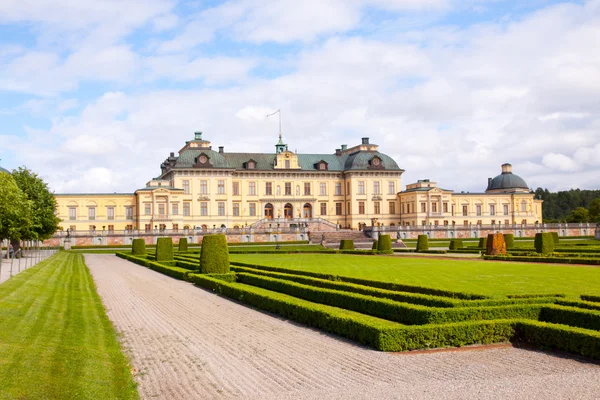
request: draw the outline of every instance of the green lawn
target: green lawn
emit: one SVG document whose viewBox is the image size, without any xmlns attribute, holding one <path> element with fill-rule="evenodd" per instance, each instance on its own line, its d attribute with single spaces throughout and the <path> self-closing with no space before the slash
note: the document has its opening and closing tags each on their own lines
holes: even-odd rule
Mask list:
<svg viewBox="0 0 600 400">
<path fill-rule="evenodd" d="M 497 296 L 511 294 L 536 293 L 564 293 L 570 296 L 576 296 L 582 294 L 600 294 L 600 268 L 596 267 L 473 260 L 456 260 L 379 256 L 312 254 L 272 255 L 250 254 L 238 255 L 230 254 L 231 261 L 236 261 L 344 276 L 348 276 L 409 284 L 456 291 L 462 291 Z"/>
<path fill-rule="evenodd" d="M 81 254 L 62 252 L 17 275 L 0 286 L 0 383 L 0 399 L 137 399 L 138 395 L 127 360 L 122 353 L 113 327 L 104 310 L 92 279 Z"/>
</svg>

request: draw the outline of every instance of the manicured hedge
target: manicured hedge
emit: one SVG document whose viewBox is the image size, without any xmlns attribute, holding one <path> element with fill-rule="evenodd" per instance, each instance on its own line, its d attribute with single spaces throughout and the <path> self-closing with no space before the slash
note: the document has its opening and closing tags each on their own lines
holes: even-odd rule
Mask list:
<svg viewBox="0 0 600 400">
<path fill-rule="evenodd" d="M 596 302 L 600 303 L 600 296 L 596 295 L 582 295 L 579 297 L 583 300 L 591 302 Z"/>
<path fill-rule="evenodd" d="M 426 235 L 418 235 L 418 239 L 416 249 L 417 253 L 418 252 L 424 251 L 429 249 L 428 240 L 428 236 Z"/>
<path fill-rule="evenodd" d="M 173 243 L 171 237 L 162 237 L 157 239 L 156 255 L 156 261 L 160 262 L 165 261 L 173 261 Z"/>
<path fill-rule="evenodd" d="M 380 281 L 359 278 L 340 276 L 306 271 L 302 271 L 283 268 L 259 265 L 240 262 L 233 262 L 230 264 L 239 266 L 268 271 L 279 272 L 291 274 L 308 276 L 336 281 L 355 283 L 361 285 L 375 287 L 394 291 L 416 293 L 426 294 L 467 300 L 474 299 L 485 299 L 490 297 L 484 295 L 464 292 L 457 292 L 431 288 Z"/>
<path fill-rule="evenodd" d="M 344 239 L 342 240 L 341 240 L 339 249 L 342 250 L 353 250 L 355 249 L 353 240 Z"/>
<path fill-rule="evenodd" d="M 481 237 L 483 238 L 479 238 L 478 244 L 478 248 L 480 248 L 484 250 L 487 248 L 487 238 L 485 237 Z"/>
<path fill-rule="evenodd" d="M 463 247 L 463 243 L 462 239 L 451 239 L 449 246 L 449 250 L 455 250 L 462 249 Z"/>
<path fill-rule="evenodd" d="M 546 254 L 552 253 L 554 250 L 554 239 L 550 233 L 536 233 L 535 237 L 534 242 L 535 249 L 537 253 Z"/>
<path fill-rule="evenodd" d="M 149 268 L 156 271 L 175 278 L 178 279 L 185 280 L 187 275 L 188 271 L 187 269 L 171 266 L 166 265 L 143 258 L 130 255 L 130 254 L 119 252 L 121 253 L 116 253 L 117 256 L 126 259 L 135 263 Z"/>
<path fill-rule="evenodd" d="M 483 258 L 486 260 L 513 261 L 518 262 L 535 262 L 546 263 L 569 264 L 596 265 L 600 265 L 600 259 L 580 258 L 545 257 L 519 256 L 488 256 L 484 255 Z"/>
<path fill-rule="evenodd" d="M 271 246 L 275 245 L 276 242 L 236 242 L 234 243 L 228 243 L 229 248 L 230 247 L 237 246 L 257 246 L 262 245 Z M 308 241 L 279 241 L 278 243 L 281 245 L 302 244 L 310 244 L 310 242 Z"/>
<path fill-rule="evenodd" d="M 569 352 L 597 359 L 600 359 L 600 332 L 586 329 L 535 321 L 521 321 L 515 325 L 515 334 L 512 340 L 516 341 L 529 343 L 544 348 L 551 348 Z"/>
<path fill-rule="evenodd" d="M 202 244 L 202 249 L 200 255 L 200 271 L 203 273 L 211 273 L 224 274 L 229 272 L 229 254 L 225 235 L 218 234 L 220 235 L 208 235 L 204 237 Z"/>
<path fill-rule="evenodd" d="M 514 234 L 504 234 L 504 239 L 506 244 L 506 248 L 508 249 L 512 249 L 514 246 L 514 240 L 515 242 Z"/>
<path fill-rule="evenodd" d="M 209 277 L 215 279 L 226 282 L 236 282 L 236 274 L 232 272 L 225 274 L 200 274 L 188 273 L 187 278 L 188 281 L 194 283 L 205 277 Z"/>
<path fill-rule="evenodd" d="M 481 254 L 481 250 L 475 249 L 471 249 L 461 248 L 463 249 L 453 250 L 448 250 L 447 253 L 451 253 L 460 254 L 460 253 L 467 254 Z"/>
<path fill-rule="evenodd" d="M 559 237 L 558 232 L 550 232 L 551 237 L 552 236 L 555 247 L 559 244 Z"/>
<path fill-rule="evenodd" d="M 577 308 L 559 305 L 550 305 L 542 308 L 539 320 L 545 322 L 561 324 L 576 327 L 595 330 L 600 330 L 600 311 L 597 310 Z"/>
<path fill-rule="evenodd" d="M 308 251 L 300 250 L 285 250 L 285 248 L 281 248 L 280 250 L 242 250 L 234 249 L 236 250 L 230 249 L 228 252 L 231 254 L 296 254 L 300 253 L 305 254 L 322 254 L 320 253 L 334 254 L 338 251 L 334 249 L 324 248 L 321 250 L 312 250 Z"/>
<path fill-rule="evenodd" d="M 132 242 L 132 255 L 145 255 L 146 253 L 146 245 L 144 239 L 134 239 Z"/>
<path fill-rule="evenodd" d="M 378 242 L 376 239 L 373 243 L 372 248 L 372 250 L 377 250 L 378 246 Z"/>
<path fill-rule="evenodd" d="M 180 238 L 179 242 L 178 243 L 178 249 L 180 252 L 189 250 L 188 249 L 188 242 L 187 238 Z"/>
<path fill-rule="evenodd" d="M 197 261 L 195 262 L 193 262 L 181 260 L 177 259 L 179 260 L 176 260 L 176 266 L 180 268 L 183 268 L 189 270 L 198 270 L 199 266 Z"/>
<path fill-rule="evenodd" d="M 573 307 L 600 311 L 600 304 L 594 302 L 586 301 L 581 301 L 565 299 L 560 299 L 555 302 L 555 304 L 569 307 Z"/>
<path fill-rule="evenodd" d="M 383 235 L 379 235 L 378 241 L 378 245 L 377 249 L 380 254 L 393 254 L 391 237 L 387 234 L 381 234 Z"/>
</svg>

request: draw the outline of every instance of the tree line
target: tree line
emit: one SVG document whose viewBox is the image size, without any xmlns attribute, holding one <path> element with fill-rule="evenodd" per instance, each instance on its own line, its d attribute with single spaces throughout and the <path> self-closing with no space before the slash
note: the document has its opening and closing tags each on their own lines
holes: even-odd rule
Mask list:
<svg viewBox="0 0 600 400">
<path fill-rule="evenodd" d="M 0 241 L 8 238 L 16 250 L 19 246 L 20 241 L 41 241 L 49 238 L 55 233 L 59 226 L 60 219 L 56 217 L 55 212 L 57 203 L 55 198 L 48 188 L 47 184 L 36 174 L 24 167 L 20 167 L 10 173 L 0 173 Z"/>
<path fill-rule="evenodd" d="M 538 188 L 535 192 L 535 197 L 544 200 L 542 208 L 543 212 L 543 221 L 548 223 L 567 222 L 592 222 L 600 224 L 600 190 L 588 190 L 572 189 L 568 191 L 550 192 L 546 189 Z"/>
</svg>

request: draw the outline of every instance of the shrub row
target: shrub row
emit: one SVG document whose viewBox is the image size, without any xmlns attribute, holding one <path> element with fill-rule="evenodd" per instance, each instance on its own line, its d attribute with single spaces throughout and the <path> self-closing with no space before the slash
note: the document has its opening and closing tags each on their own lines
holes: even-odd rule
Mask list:
<svg viewBox="0 0 600 400">
<path fill-rule="evenodd" d="M 323 253 L 332 254 L 336 254 L 339 250 L 332 249 L 312 250 L 308 251 L 300 250 L 285 250 L 283 247 L 279 250 L 240 250 L 236 249 L 232 251 L 231 249 L 229 252 L 231 254 L 295 254 L 299 253 L 306 254 L 319 254 Z"/>
<path fill-rule="evenodd" d="M 463 248 L 463 243 L 462 239 L 451 239 L 449 246 L 449 250 L 458 250 Z"/>
<path fill-rule="evenodd" d="M 272 246 L 276 244 L 276 242 L 237 242 L 235 243 L 228 243 L 229 248 L 230 247 L 237 246 L 256 246 L 263 245 Z M 281 245 L 302 244 L 310 244 L 310 242 L 308 241 L 279 241 L 278 243 Z"/>
<path fill-rule="evenodd" d="M 187 261 L 179 259 L 178 258 L 175 262 L 177 267 L 182 268 L 189 270 L 197 270 L 199 269 L 199 265 L 198 261 L 194 262 Z"/>
<path fill-rule="evenodd" d="M 600 303 L 600 296 L 596 295 L 582 295 L 579 297 L 583 300 L 591 302 L 596 302 Z"/>
<path fill-rule="evenodd" d="M 481 254 L 481 251 L 479 250 L 473 249 L 469 249 L 461 248 L 463 249 L 453 250 L 448 250 L 447 253 L 451 253 L 462 254 L 460 253 L 467 254 Z"/>
<path fill-rule="evenodd" d="M 534 246 L 537 253 L 546 254 L 552 253 L 554 249 L 555 245 L 553 234 L 548 232 L 542 233 L 536 233 L 534 241 Z"/>
<path fill-rule="evenodd" d="M 233 283 L 231 282 L 236 282 L 236 274 L 231 272 L 224 274 L 202 274 L 188 273 L 186 280 L 195 284 L 206 277 L 207 277 L 221 281 L 228 282 Z"/>
<path fill-rule="evenodd" d="M 560 299 L 555 302 L 555 304 L 569 307 L 573 307 L 592 310 L 596 310 L 600 311 L 600 304 L 594 302 L 586 301 L 581 301 L 565 299 Z"/>
<path fill-rule="evenodd" d="M 361 285 L 402 292 L 419 293 L 467 300 L 476 299 L 485 299 L 489 296 L 464 292 L 456 292 L 439 289 L 409 285 L 365 279 L 333 275 L 306 271 L 302 271 L 283 268 L 238 262 L 233 262 L 230 264 L 255 269 L 299 275 L 310 276 L 323 279 L 353 283 Z"/>
<path fill-rule="evenodd" d="M 119 252 L 121 253 L 116 253 L 117 256 L 126 259 L 135 263 L 149 268 L 156 271 L 180 280 L 185 280 L 188 270 L 186 269 L 174 266 L 169 266 L 143 258 L 130 255 L 130 254 Z"/>
<path fill-rule="evenodd" d="M 600 259 L 582 258 L 568 258 L 546 257 L 539 257 L 517 256 L 488 256 L 484 255 L 483 258 L 486 260 L 515 261 L 520 262 L 534 262 L 547 263 L 570 264 L 600 265 Z"/>
<path fill-rule="evenodd" d="M 246 273 L 238 273 L 237 277 L 239 282 L 290 295 L 314 302 L 347 309 L 393 321 L 409 325 L 422 325 L 432 323 L 459 322 L 469 320 L 496 319 L 515 319 L 520 318 L 537 319 L 543 305 L 534 304 L 481 307 L 447 308 L 436 308 L 399 302 L 393 300 L 337 290 L 322 288 L 274 278 Z"/>
<path fill-rule="evenodd" d="M 545 348 L 550 348 L 569 352 L 597 359 L 600 359 L 600 332 L 586 329 L 554 324 L 545 322 L 533 321 L 521 321 L 515 325 L 515 334 L 512 340 L 515 341 L 528 343 Z"/>
<path fill-rule="evenodd" d="M 342 239 L 340 243 L 339 249 L 342 250 L 353 250 L 355 249 L 353 240 L 350 240 Z"/>
</svg>

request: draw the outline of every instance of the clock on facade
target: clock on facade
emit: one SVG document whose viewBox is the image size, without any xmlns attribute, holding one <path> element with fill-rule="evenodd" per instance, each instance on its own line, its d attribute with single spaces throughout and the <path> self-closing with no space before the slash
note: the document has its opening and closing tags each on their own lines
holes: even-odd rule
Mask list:
<svg viewBox="0 0 600 400">
<path fill-rule="evenodd" d="M 205 155 L 201 155 L 198 160 L 200 164 L 201 163 L 203 164 L 205 163 L 209 160 L 208 159 Z"/>
<path fill-rule="evenodd" d="M 378 158 L 374 158 L 372 161 L 372 164 L 375 166 L 379 166 L 380 164 L 380 160 Z"/>
</svg>

